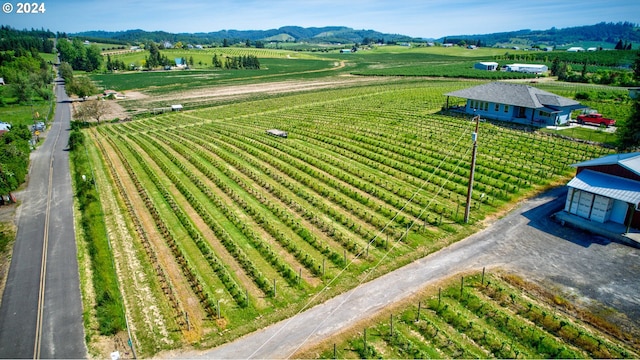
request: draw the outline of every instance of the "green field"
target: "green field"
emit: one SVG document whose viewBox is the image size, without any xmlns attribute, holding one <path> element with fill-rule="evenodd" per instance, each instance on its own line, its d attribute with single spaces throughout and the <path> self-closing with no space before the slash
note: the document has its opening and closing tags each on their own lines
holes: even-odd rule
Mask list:
<svg viewBox="0 0 640 360">
<path fill-rule="evenodd" d="M 565 299 L 546 292 L 514 275 L 497 275 L 473 274 L 450 280 L 443 288 L 431 289 L 428 295 L 419 297 L 414 304 L 402 307 L 378 317 L 362 327 L 351 331 L 358 334 L 329 339 L 324 343 L 333 345 L 308 351 L 298 357 L 302 358 L 383 359 L 416 358 L 579 358 L 636 358 L 640 355 L 634 345 L 634 339 L 603 319 L 579 312 Z"/>
<path fill-rule="evenodd" d="M 166 269 L 178 267 L 195 295 L 206 318 L 196 326 L 203 328 L 199 346 L 208 347 L 241 335 L 353 287 L 372 269 L 379 275 L 439 249 L 471 233 L 478 222 L 514 201 L 567 178 L 574 173 L 571 164 L 611 152 L 603 148 L 487 123 L 480 123 L 480 148 L 470 226 L 462 222 L 471 147 L 468 138 L 474 124 L 468 119 L 437 114 L 444 100 L 442 94 L 465 85 L 454 81 L 414 81 L 322 91 L 218 106 L 190 112 L 176 113 L 92 129 L 104 157 L 112 160 L 102 168 L 125 185 L 112 191 L 135 204 L 135 197 L 123 190 L 134 183 L 142 197 L 128 216 L 143 218 L 138 212 L 151 214 L 156 224 L 145 231 L 161 233 L 161 244 L 171 256 L 164 259 Z M 162 314 L 169 331 L 186 330 L 175 322 L 176 312 L 169 311 Z M 288 132 L 288 139 L 274 138 L 264 133 L 274 127 Z M 148 279 L 151 283 L 162 282 L 163 276 Z M 152 355 L 152 349 L 142 347 L 141 352 Z M 149 257 L 142 249 L 138 256 Z"/>
<path fill-rule="evenodd" d="M 571 164 L 613 153 L 613 149 L 576 141 L 572 137 L 612 144 L 614 136 L 596 129 L 538 131 L 490 121 L 480 122 L 479 149 L 469 224 L 463 222 L 470 165 L 472 121 L 466 116 L 442 112 L 446 93 L 494 80 L 496 75 L 470 69 L 476 60 L 501 60 L 504 49 L 414 48 L 389 45 L 346 55 L 333 51 L 308 53 L 277 49 L 215 48 L 203 50 L 163 50 L 168 57 L 194 57 L 192 70 L 125 71 L 90 75 L 100 88 L 143 93 L 144 98 L 117 100 L 128 111 L 140 113 L 130 121 L 106 123 L 86 130 L 87 152 L 91 159 L 116 264 L 138 356 L 148 357 L 163 351 L 187 347 L 210 348 L 285 318 L 356 286 L 363 278 L 380 276 L 474 233 L 482 221 L 509 208 L 515 202 L 567 181 L 575 172 Z M 626 90 L 583 84 L 522 80 L 571 99 L 582 93 L 589 105 L 622 119 L 630 108 Z M 561 349 L 533 351 L 531 344 L 522 347 L 487 344 L 479 350 L 471 345 L 426 351 L 423 355 L 491 357 L 595 356 L 599 353 Z M 260 56 L 261 70 L 226 70 L 210 68 L 212 54 Z M 241 93 L 229 97 L 205 94 L 212 89 L 268 87 L 284 83 L 283 90 Z M 371 353 L 345 352 L 342 357 L 409 357 L 395 348 L 387 354 Z M 151 110 L 172 103 L 182 103 L 187 111 L 157 115 Z M 114 55 L 128 64 L 143 61 L 145 52 Z M 268 128 L 287 131 L 287 139 L 266 135 Z M 287 85 L 334 84 L 287 91 Z M 510 338 L 487 326 L 482 328 L 498 337 Z"/>
</svg>

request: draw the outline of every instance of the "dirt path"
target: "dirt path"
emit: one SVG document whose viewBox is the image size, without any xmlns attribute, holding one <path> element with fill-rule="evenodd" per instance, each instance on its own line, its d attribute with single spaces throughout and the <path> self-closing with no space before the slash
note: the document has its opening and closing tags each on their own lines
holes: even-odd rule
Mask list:
<svg viewBox="0 0 640 360">
<path fill-rule="evenodd" d="M 567 228 L 563 228 L 549 219 L 549 215 L 562 208 L 566 197 L 566 188 L 559 187 L 526 202 L 506 216 L 466 239 L 393 272 L 367 283 L 293 317 L 230 343 L 208 351 L 183 353 L 159 354 L 163 357 L 212 358 L 288 358 L 307 347 L 311 347 L 388 307 L 419 292 L 424 288 L 456 273 L 470 270 L 505 268 L 568 295 L 576 303 L 589 304 L 590 298 L 618 310 L 637 324 L 640 319 L 640 261 L 640 250 L 613 243 Z"/>
</svg>

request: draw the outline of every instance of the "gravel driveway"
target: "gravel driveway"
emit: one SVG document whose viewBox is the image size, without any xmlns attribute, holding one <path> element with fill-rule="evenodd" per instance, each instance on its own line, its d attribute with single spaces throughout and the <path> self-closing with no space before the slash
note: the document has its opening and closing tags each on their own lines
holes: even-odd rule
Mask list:
<svg viewBox="0 0 640 360">
<path fill-rule="evenodd" d="M 179 355 L 190 358 L 201 357 L 223 359 L 254 358 L 287 358 L 303 347 L 311 346 L 359 321 L 363 320 L 392 303 L 408 298 L 425 287 L 458 272 L 483 268 L 503 268 L 562 292 L 563 296 L 570 296 L 572 301 L 587 303 L 592 299 L 616 309 L 626 315 L 631 322 L 640 323 L 640 250 L 586 234 L 560 225 L 550 220 L 549 215 L 563 208 L 567 189 L 561 186 L 525 202 L 506 216 L 480 232 L 438 252 L 416 261 L 398 270 L 367 283 L 293 317 L 212 350 L 184 353 Z"/>
</svg>

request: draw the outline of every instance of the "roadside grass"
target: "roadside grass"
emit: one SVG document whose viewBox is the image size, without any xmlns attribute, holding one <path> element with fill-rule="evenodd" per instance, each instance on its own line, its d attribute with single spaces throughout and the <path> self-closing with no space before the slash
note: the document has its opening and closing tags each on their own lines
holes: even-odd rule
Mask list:
<svg viewBox="0 0 640 360">
<path fill-rule="evenodd" d="M 27 125 L 29 128 L 36 121 L 51 122 L 53 119 L 55 109 L 54 106 L 54 101 L 35 100 L 33 104 L 14 104 L 11 99 L 3 98 L 9 101 L 5 104 L 0 106 L 0 121 L 11 123 L 13 125 Z"/>
<path fill-rule="evenodd" d="M 2 222 L 0 225 L 0 253 L 4 253 L 8 248 L 11 243 L 15 240 L 16 232 L 15 227 L 10 223 L 6 223 Z"/>
<path fill-rule="evenodd" d="M 110 335 L 126 328 L 124 316 L 124 307 L 121 294 L 118 287 L 118 281 L 113 262 L 101 205 L 99 195 L 95 186 L 95 180 L 93 176 L 93 167 L 81 140 L 71 152 L 70 156 L 74 171 L 72 175 L 77 200 L 81 217 L 79 221 L 87 247 L 87 251 L 91 259 L 91 269 L 95 295 L 96 316 L 98 320 L 99 332 L 104 335 Z M 83 137 L 82 132 L 75 136 Z"/>
<path fill-rule="evenodd" d="M 495 274 L 473 273 L 453 276 L 437 285 L 430 286 L 402 304 L 396 304 L 339 335 L 324 340 L 322 344 L 294 355 L 295 358 L 435 358 L 445 357 L 482 358 L 637 358 L 640 350 L 638 342 L 604 319 L 589 312 L 590 316 L 586 318 L 577 306 L 565 302 L 559 303 L 545 289 L 514 274 L 499 271 Z"/>
</svg>

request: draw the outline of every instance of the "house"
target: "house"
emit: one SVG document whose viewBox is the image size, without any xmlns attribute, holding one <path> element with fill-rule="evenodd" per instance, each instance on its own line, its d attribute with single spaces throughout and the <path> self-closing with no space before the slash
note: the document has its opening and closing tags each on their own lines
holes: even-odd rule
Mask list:
<svg viewBox="0 0 640 360">
<path fill-rule="evenodd" d="M 183 110 L 183 105 L 179 104 L 174 104 L 176 105 L 171 105 L 171 111 L 179 111 Z"/>
<path fill-rule="evenodd" d="M 585 50 L 584 48 L 580 47 L 571 47 L 566 50 L 568 52 L 584 52 Z"/>
<path fill-rule="evenodd" d="M 627 233 L 631 228 L 640 229 L 640 152 L 633 153 L 615 154 L 571 165 L 577 168 L 576 175 L 567 185 L 568 191 L 564 212 L 568 213 L 593 222 L 602 224 L 609 223 L 624 225 Z"/>
<path fill-rule="evenodd" d="M 513 72 L 531 73 L 538 74 L 542 74 L 548 71 L 548 67 L 546 65 L 532 64 L 510 64 L 505 66 L 506 71 Z"/>
<path fill-rule="evenodd" d="M 463 111 L 469 114 L 497 120 L 539 126 L 557 125 L 567 123 L 573 110 L 587 108 L 578 102 L 525 84 L 521 84 L 501 82 L 494 82 L 444 94 L 447 96 L 446 108 L 449 108 L 449 96 L 467 99 Z"/>
<path fill-rule="evenodd" d="M 496 62 L 479 62 L 474 64 L 474 69 L 484 70 L 489 71 L 493 71 L 497 70 L 498 66 L 498 63 Z"/>
</svg>

